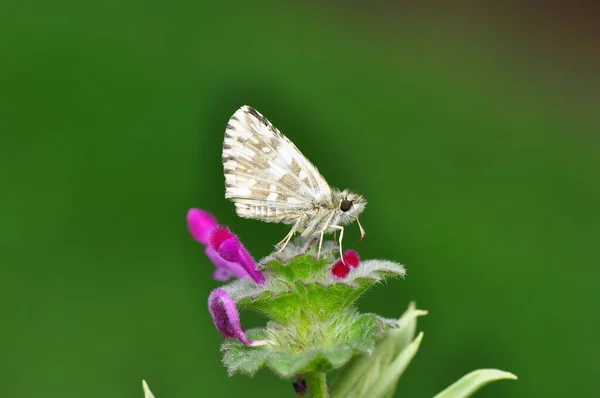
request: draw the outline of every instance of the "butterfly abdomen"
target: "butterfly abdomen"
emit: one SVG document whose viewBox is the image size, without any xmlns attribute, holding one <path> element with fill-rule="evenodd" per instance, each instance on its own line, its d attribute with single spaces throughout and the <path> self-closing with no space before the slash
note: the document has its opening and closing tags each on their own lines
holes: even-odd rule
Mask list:
<svg viewBox="0 0 600 398">
<path fill-rule="evenodd" d="M 267 222 L 280 222 L 288 224 L 294 222 L 299 216 L 296 212 L 291 212 L 279 209 L 277 207 L 265 205 L 260 205 L 256 206 L 237 202 L 235 205 L 237 214 L 241 217 L 261 220 Z"/>
</svg>

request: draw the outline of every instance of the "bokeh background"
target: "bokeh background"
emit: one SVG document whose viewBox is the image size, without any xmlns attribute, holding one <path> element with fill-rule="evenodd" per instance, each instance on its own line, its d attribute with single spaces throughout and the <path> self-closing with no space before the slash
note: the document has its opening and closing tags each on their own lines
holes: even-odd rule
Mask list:
<svg viewBox="0 0 600 398">
<path fill-rule="evenodd" d="M 238 234 L 258 259 L 287 233 L 287 227 L 236 218 L 232 203 L 225 201 L 220 149 L 227 119 L 241 104 L 253 105 L 290 137 L 335 187 L 356 189 L 370 201 L 362 219 L 368 237 L 359 244 L 357 228 L 349 228 L 345 243 L 366 258 L 383 257 L 404 263 L 408 276 L 375 289 L 360 302 L 360 309 L 398 317 L 411 299 L 431 313 L 418 324 L 426 334 L 419 353 L 400 382 L 397 397 L 430 397 L 472 369 L 491 366 L 516 373 L 519 381 L 493 383 L 478 394 L 483 397 L 590 397 L 597 391 L 599 306 L 600 100 L 598 14 L 593 2 L 504 2 L 500 5 L 399 2 L 278 2 L 124 1 L 27 0 L 0 4 L 0 398 L 141 397 L 141 378 L 147 378 L 157 398 L 254 396 L 271 397 L 294 396 L 290 383 L 263 371 L 254 378 L 228 377 L 220 361 L 220 337 L 206 309 L 207 294 L 219 284 L 211 279 L 213 267 L 188 234 L 184 217 L 189 207 L 207 208 Z M 244 327 L 260 326 L 264 321 L 252 314 L 242 314 Z"/>
</svg>

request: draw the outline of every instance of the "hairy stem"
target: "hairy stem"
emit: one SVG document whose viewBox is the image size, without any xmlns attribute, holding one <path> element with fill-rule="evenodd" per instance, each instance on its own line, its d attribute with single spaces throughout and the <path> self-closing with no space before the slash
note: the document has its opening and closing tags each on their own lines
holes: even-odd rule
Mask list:
<svg viewBox="0 0 600 398">
<path fill-rule="evenodd" d="M 329 397 L 329 395 L 326 380 L 326 374 L 318 372 L 312 372 L 305 375 L 308 388 L 312 398 L 325 398 Z"/>
</svg>

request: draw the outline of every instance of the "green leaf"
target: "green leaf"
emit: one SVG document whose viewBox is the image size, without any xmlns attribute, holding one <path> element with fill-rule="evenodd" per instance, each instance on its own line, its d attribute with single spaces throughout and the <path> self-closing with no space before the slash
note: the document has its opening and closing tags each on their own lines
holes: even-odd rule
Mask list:
<svg viewBox="0 0 600 398">
<path fill-rule="evenodd" d="M 246 298 L 238 302 L 238 309 L 243 310 L 252 310 L 263 314 L 273 320 L 286 324 L 291 323 L 298 320 L 302 313 L 310 314 L 310 318 L 315 321 L 328 319 L 333 314 L 349 307 L 364 290 L 376 283 L 362 282 L 356 287 L 338 284 L 329 287 L 314 283 L 305 285 L 300 282 L 290 285 L 286 292 L 266 292 L 253 299 Z"/>
<path fill-rule="evenodd" d="M 393 351 L 395 357 L 398 354 L 410 344 L 414 340 L 416 331 L 417 318 L 428 314 L 427 310 L 422 310 L 416 309 L 416 304 L 414 301 L 409 303 L 408 308 L 397 321 L 399 327 L 388 331 L 386 337 L 381 343 L 387 343 L 391 346 L 393 346 Z M 382 345 L 381 350 L 391 350 L 391 347 Z"/>
<path fill-rule="evenodd" d="M 382 337 L 389 324 L 386 320 L 371 314 L 359 314 L 353 310 L 338 313 L 326 322 L 309 324 L 307 329 L 284 326 L 275 322 L 270 322 L 265 329 L 247 331 L 247 336 L 253 340 L 266 340 L 267 344 L 260 346 L 247 346 L 236 339 L 226 340 L 222 346 L 224 364 L 231 375 L 238 372 L 253 375 L 263 366 L 267 366 L 279 376 L 286 378 L 311 372 L 327 372 L 340 367 L 346 363 L 356 354 L 372 353 L 376 340 Z"/>
<path fill-rule="evenodd" d="M 270 275 L 273 277 L 277 277 L 283 281 L 289 282 L 293 282 L 295 277 L 295 273 L 293 268 L 289 267 L 282 263 L 278 261 L 271 261 L 262 269 L 265 271 L 271 271 Z"/>
<path fill-rule="evenodd" d="M 143 380 L 142 383 L 144 394 L 144 398 L 154 398 L 154 396 L 150 390 L 145 380 Z"/>
<path fill-rule="evenodd" d="M 506 379 L 516 380 L 518 377 L 511 373 L 495 369 L 480 369 L 467 374 L 447 388 L 435 396 L 434 398 L 463 398 L 471 396 L 475 392 L 484 386 L 494 381 Z"/>
<path fill-rule="evenodd" d="M 363 397 L 376 398 L 387 397 L 389 394 L 394 392 L 398 380 L 418 351 L 423 336 L 423 332 L 421 332 L 412 343 L 407 346 L 394 360 L 386 369 L 383 369 L 378 382 L 373 385 L 371 391 Z"/>
<path fill-rule="evenodd" d="M 297 323 L 303 314 L 308 314 L 311 322 L 324 321 L 333 314 L 349 307 L 363 294 L 369 289 L 386 278 L 403 276 L 405 271 L 403 266 L 394 262 L 379 260 L 368 260 L 361 263 L 359 267 L 353 270 L 347 278 L 340 280 L 333 277 L 329 271 L 330 262 L 326 260 L 319 260 L 309 255 L 299 255 L 290 260 L 288 264 L 284 264 L 277 260 L 272 260 L 262 267 L 267 272 L 267 283 L 260 287 L 248 279 L 238 280 L 223 287 L 236 303 L 239 310 L 252 310 L 263 314 L 270 319 L 285 324 Z"/>
<path fill-rule="evenodd" d="M 365 355 L 356 357 L 340 373 L 336 379 L 331 392 L 333 397 L 347 397 L 351 392 L 355 396 L 369 396 L 369 392 L 373 385 L 378 383 L 382 372 L 389 367 L 391 363 L 398 355 L 402 351 L 413 341 L 416 329 L 417 317 L 426 315 L 427 311 L 420 310 L 416 309 L 415 303 L 411 302 L 407 309 L 397 322 L 397 327 L 388 329 L 383 339 L 378 342 L 372 355 L 368 356 Z M 395 388 L 395 383 L 391 388 Z"/>
</svg>

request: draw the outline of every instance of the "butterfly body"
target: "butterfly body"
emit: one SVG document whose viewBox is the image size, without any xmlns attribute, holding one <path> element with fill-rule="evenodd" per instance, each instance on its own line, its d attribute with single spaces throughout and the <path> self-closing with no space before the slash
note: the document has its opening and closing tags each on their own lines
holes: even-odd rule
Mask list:
<svg viewBox="0 0 600 398">
<path fill-rule="evenodd" d="M 269 222 L 289 224 L 293 225 L 292 229 L 280 244 L 281 251 L 296 232 L 306 237 L 320 237 L 319 249 L 325 234 L 340 230 L 340 250 L 343 237 L 343 225 L 357 221 L 367 202 L 362 196 L 346 190 L 341 191 L 330 187 L 314 165 L 309 162 L 292 142 L 275 128 L 265 117 L 249 106 L 242 106 L 230 119 L 226 128 L 222 157 L 225 175 L 226 197 L 234 202 L 238 216 Z M 365 232 L 358 223 L 363 237 Z"/>
</svg>

